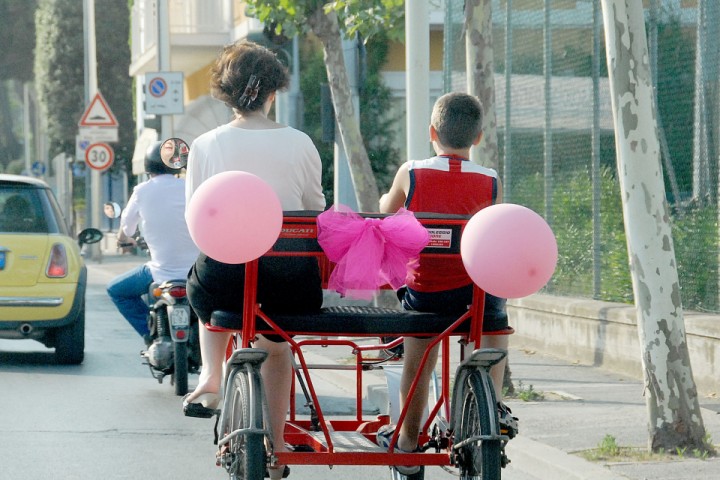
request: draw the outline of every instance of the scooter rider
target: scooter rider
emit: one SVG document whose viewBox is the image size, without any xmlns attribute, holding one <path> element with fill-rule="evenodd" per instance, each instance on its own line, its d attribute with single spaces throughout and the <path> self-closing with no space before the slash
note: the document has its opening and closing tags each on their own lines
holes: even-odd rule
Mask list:
<svg viewBox="0 0 720 480">
<path fill-rule="evenodd" d="M 149 308 L 142 296 L 147 293 L 151 283 L 177 279 L 185 279 L 199 252 L 191 238 L 185 220 L 185 180 L 176 176 L 179 170 L 168 167 L 161 159 L 161 142 L 157 142 L 147 150 L 144 163 L 146 172 L 151 176 L 147 181 L 139 184 L 135 187 L 126 207 L 122 212 L 118 238 L 118 243 L 134 243 L 132 236 L 139 226 L 151 256 L 149 261 L 113 279 L 107 286 L 108 294 L 120 312 L 140 336 L 144 338 L 146 345 L 150 343 L 149 329 L 147 320 Z M 149 351 L 156 349 L 170 353 L 173 347 L 152 344 Z"/>
</svg>

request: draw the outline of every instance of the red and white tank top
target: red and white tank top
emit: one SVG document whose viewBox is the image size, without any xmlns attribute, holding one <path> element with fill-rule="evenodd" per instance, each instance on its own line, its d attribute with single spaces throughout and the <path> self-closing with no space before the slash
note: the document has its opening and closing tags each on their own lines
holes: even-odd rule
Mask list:
<svg viewBox="0 0 720 480">
<path fill-rule="evenodd" d="M 496 202 L 498 183 L 496 171 L 476 164 L 459 156 L 437 156 L 428 159 L 409 162 L 410 186 L 405 206 L 409 211 L 471 215 Z M 460 288 L 471 283 L 460 258 L 452 260 L 440 259 L 424 259 L 421 265 L 411 265 L 408 271 L 407 284 L 411 289 L 421 292 L 433 292 Z"/>
</svg>

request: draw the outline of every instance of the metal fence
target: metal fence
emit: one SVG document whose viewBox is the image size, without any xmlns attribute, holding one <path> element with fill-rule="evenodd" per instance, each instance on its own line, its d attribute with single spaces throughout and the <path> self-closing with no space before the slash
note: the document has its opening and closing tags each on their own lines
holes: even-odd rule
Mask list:
<svg viewBox="0 0 720 480">
<path fill-rule="evenodd" d="M 526 205 L 546 217 L 558 238 L 559 262 L 554 278 L 544 290 L 548 293 L 630 303 L 633 299 L 615 158 L 615 148 L 600 2 L 595 0 L 492 0 L 496 113 L 500 163 L 498 169 L 504 185 L 505 201 Z M 649 0 L 645 9 L 651 66 L 655 82 L 661 152 L 684 308 L 703 311 L 718 311 L 718 159 L 720 136 L 720 94 L 718 68 L 720 64 L 720 1 Z M 445 91 L 466 90 L 464 0 L 446 0 L 444 84 Z"/>
</svg>

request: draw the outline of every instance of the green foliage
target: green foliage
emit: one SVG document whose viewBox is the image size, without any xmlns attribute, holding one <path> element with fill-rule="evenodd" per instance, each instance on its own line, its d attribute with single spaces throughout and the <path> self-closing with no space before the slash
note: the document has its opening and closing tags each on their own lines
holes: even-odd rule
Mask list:
<svg viewBox="0 0 720 480">
<path fill-rule="evenodd" d="M 388 53 L 388 39 L 383 35 L 375 35 L 367 44 L 365 60 L 366 64 L 366 75 L 360 90 L 360 118 L 361 130 L 366 146 L 372 169 L 375 175 L 379 191 L 383 192 L 388 191 L 398 166 L 406 160 L 400 157 L 400 151 L 394 146 L 393 133 L 399 120 L 399 113 L 392 115 L 393 111 L 390 107 L 392 99 L 392 94 L 389 88 L 384 85 L 381 73 L 381 67 L 385 64 Z"/>
<path fill-rule="evenodd" d="M 606 434 L 602 441 L 598 444 L 598 452 L 602 455 L 606 457 L 614 457 L 620 454 L 620 447 L 617 442 L 614 436 Z"/>
<path fill-rule="evenodd" d="M 51 158 L 61 152 L 73 152 L 75 148 L 75 136 L 77 132 L 77 125 L 84 108 L 83 26 L 83 12 L 82 3 L 75 0 L 40 0 L 36 16 L 36 44 L 43 47 L 36 49 L 35 62 L 35 82 L 42 113 L 47 121 L 47 130 Z"/>
<path fill-rule="evenodd" d="M 545 292 L 566 296 L 593 297 L 593 264 L 592 183 L 589 172 L 582 170 L 555 175 L 552 227 L 557 239 L 559 255 L 556 271 Z M 718 213 L 716 207 L 691 204 L 684 207 L 683 214 L 677 213 L 672 216 L 671 225 L 683 307 L 690 310 L 718 311 L 718 262 L 706 260 L 717 256 Z M 601 280 L 599 300 L 632 304 L 634 298 L 628 259 L 619 184 L 611 167 L 604 167 L 600 175 L 600 216 Z M 543 196 L 544 186 L 542 174 L 534 173 L 514 182 L 513 202 L 524 205 L 542 214 L 544 210 Z"/>
<path fill-rule="evenodd" d="M 372 168 L 377 180 L 380 191 L 385 191 L 391 182 L 397 165 L 405 159 L 399 159 L 400 153 L 393 145 L 393 131 L 397 118 L 392 116 L 389 107 L 392 92 L 383 84 L 380 69 L 387 58 L 387 42 L 379 35 L 368 42 L 366 50 L 366 75 L 360 93 L 360 125 Z M 306 39 L 301 50 L 302 73 L 300 83 L 303 99 L 303 130 L 310 136 L 320 152 L 323 164 L 323 186 L 328 204 L 333 203 L 333 161 L 334 155 L 333 144 L 322 141 L 320 85 L 328 82 L 321 48 L 313 41 Z"/>
<path fill-rule="evenodd" d="M 357 34 L 366 39 L 381 32 L 393 39 L 399 39 L 403 36 L 404 18 L 404 0 L 342 0 L 327 2 L 319 0 L 248 0 L 247 14 L 257 18 L 262 22 L 268 25 L 273 25 L 276 33 L 291 37 L 299 33 L 307 33 L 309 29 L 308 19 L 322 8 L 325 12 L 336 11 L 341 27 L 350 39 Z"/>
<path fill-rule="evenodd" d="M 15 0 L 0 0 L 0 44 L 2 48 L 0 52 L 0 80 L 9 79 L 15 79 L 23 81 L 31 81 L 33 76 L 33 52 L 35 45 L 35 37 L 34 14 L 37 4 L 36 0 L 19 1 Z"/>
<path fill-rule="evenodd" d="M 704 311 L 718 311 L 718 261 L 708 261 L 708 259 L 717 259 L 718 212 L 715 206 L 701 206 L 693 204 L 687 207 L 682 215 L 674 214 L 672 226 L 673 240 L 680 281 L 681 297 L 684 306 L 689 309 Z"/>
<path fill-rule="evenodd" d="M 35 17 L 37 45 L 42 45 L 35 52 L 35 82 L 42 113 L 47 120 L 47 130 L 51 158 L 61 152 L 72 154 L 75 149 L 75 137 L 78 133 L 78 123 L 86 105 L 85 94 L 83 12 L 83 3 L 76 0 L 40 0 Z M 130 60 L 129 37 L 129 12 L 127 3 L 113 0 L 96 0 L 96 32 L 102 32 L 96 39 L 98 86 L 120 124 L 120 142 L 114 145 L 116 156 L 116 169 L 129 166 L 134 144 L 134 122 L 132 114 L 132 81 L 128 74 Z"/>
<path fill-rule="evenodd" d="M 657 94 L 659 112 L 673 165 L 677 175 L 678 186 L 681 192 L 688 192 L 692 190 L 692 167 L 694 90 L 695 92 L 695 42 L 693 32 L 683 29 L 678 18 L 673 18 L 668 23 L 658 25 Z"/>
<path fill-rule="evenodd" d="M 547 292 L 567 296 L 593 297 L 593 266 L 592 185 L 589 172 L 581 169 L 556 176 L 554 184 L 552 227 L 558 243 L 558 262 L 554 276 L 546 289 Z M 630 303 L 633 298 L 628 262 L 619 185 L 610 168 L 602 168 L 600 174 L 601 194 L 600 216 L 601 228 L 601 296 L 602 300 Z M 513 202 L 524 205 L 542 214 L 544 207 L 543 199 L 544 183 L 542 175 L 532 174 L 514 183 Z"/>
<path fill-rule="evenodd" d="M 518 381 L 518 386 L 511 395 L 508 388 L 503 388 L 503 398 L 516 398 L 523 401 L 527 402 L 538 401 L 544 400 L 545 397 L 543 393 L 538 391 L 534 389 L 533 385 L 529 385 L 527 386 L 523 385 L 522 381 Z"/>
<path fill-rule="evenodd" d="M 98 86 L 117 119 L 119 126 L 119 143 L 112 144 L 115 155 L 115 160 L 111 170 L 116 171 L 124 168 L 129 173 L 132 169 L 131 164 L 135 141 L 135 119 L 133 113 L 133 80 L 129 73 L 131 54 L 129 41 L 130 33 L 130 11 L 127 3 L 114 0 L 96 0 L 96 25 L 97 41 Z"/>
</svg>

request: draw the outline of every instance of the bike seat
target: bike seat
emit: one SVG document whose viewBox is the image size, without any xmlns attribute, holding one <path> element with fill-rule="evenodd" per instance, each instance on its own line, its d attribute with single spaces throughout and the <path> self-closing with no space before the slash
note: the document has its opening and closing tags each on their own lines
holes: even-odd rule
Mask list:
<svg viewBox="0 0 720 480">
<path fill-rule="evenodd" d="M 412 335 L 425 336 L 442 332 L 461 316 L 456 314 L 445 315 L 367 306 L 335 306 L 323 308 L 318 312 L 295 314 L 269 314 L 271 319 L 277 326 L 288 334 L 337 335 L 365 335 L 369 336 L 388 335 Z M 210 325 L 224 329 L 242 330 L 242 313 L 227 311 L 216 311 L 211 314 Z M 256 323 L 256 332 L 261 333 L 274 333 L 265 321 L 258 317 Z M 458 327 L 457 333 L 466 333 L 471 321 L 467 319 Z"/>
</svg>

